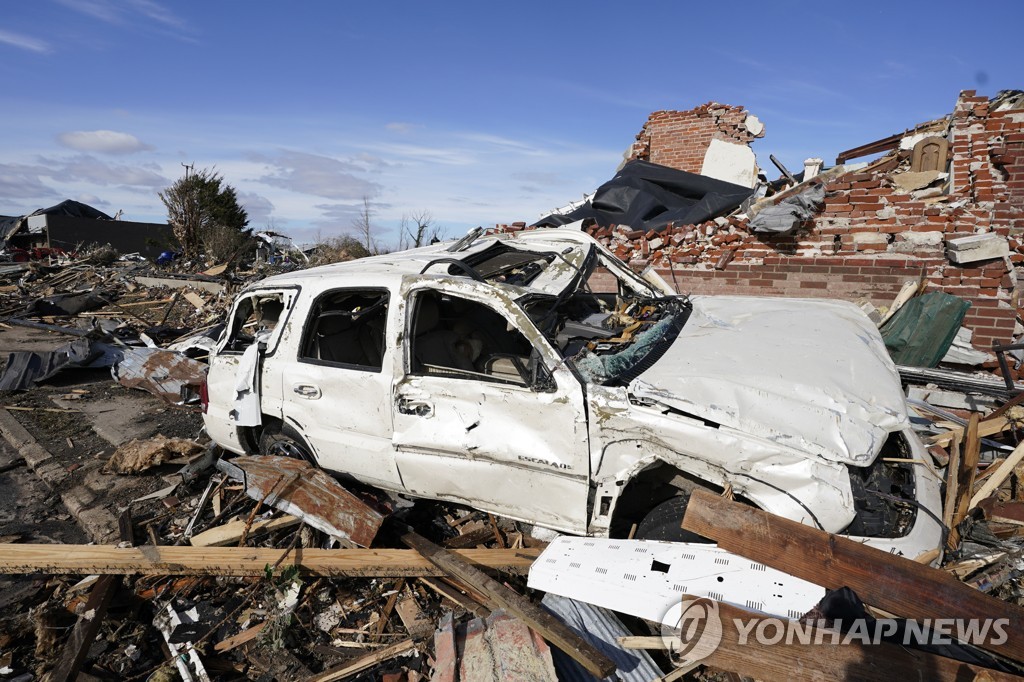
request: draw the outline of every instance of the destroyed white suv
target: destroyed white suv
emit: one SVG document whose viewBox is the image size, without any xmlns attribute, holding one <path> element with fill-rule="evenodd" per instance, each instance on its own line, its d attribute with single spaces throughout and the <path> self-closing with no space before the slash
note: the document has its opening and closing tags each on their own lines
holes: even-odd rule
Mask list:
<svg viewBox="0 0 1024 682">
<path fill-rule="evenodd" d="M 659 277 L 641 278 L 581 230 L 555 229 L 481 238 L 474 232 L 458 242 L 283 274 L 252 284 L 237 296 L 226 329 L 210 357 L 205 422 L 209 435 L 228 452 L 299 455 L 329 470 L 390 491 L 459 503 L 568 533 L 684 539 L 679 523 L 690 491 L 700 487 L 732 494 L 767 511 L 865 541 L 882 549 L 914 557 L 941 544 L 940 482 L 926 450 L 911 429 L 900 382 L 876 329 L 855 305 L 839 301 L 677 296 Z"/>
</svg>

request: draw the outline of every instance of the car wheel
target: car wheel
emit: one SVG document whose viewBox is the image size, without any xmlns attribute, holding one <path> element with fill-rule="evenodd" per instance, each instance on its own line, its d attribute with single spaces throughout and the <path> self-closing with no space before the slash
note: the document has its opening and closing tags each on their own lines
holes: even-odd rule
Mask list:
<svg viewBox="0 0 1024 682">
<path fill-rule="evenodd" d="M 316 464 L 315 460 L 306 445 L 297 434 L 289 428 L 278 423 L 267 425 L 262 431 L 259 442 L 259 452 L 263 455 L 279 456 L 300 459 Z"/>
<path fill-rule="evenodd" d="M 682 528 L 681 524 L 689 498 L 689 492 L 683 492 L 653 507 L 642 520 L 638 526 L 634 537 L 638 539 L 670 541 L 677 542 L 699 542 L 706 543 L 711 542 L 703 537 Z"/>
</svg>

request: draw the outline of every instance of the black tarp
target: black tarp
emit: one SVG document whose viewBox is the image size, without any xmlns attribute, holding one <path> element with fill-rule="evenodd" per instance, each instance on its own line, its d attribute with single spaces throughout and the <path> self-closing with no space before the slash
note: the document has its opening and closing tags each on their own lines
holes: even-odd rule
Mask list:
<svg viewBox="0 0 1024 682">
<path fill-rule="evenodd" d="M 56 205 L 44 209 L 40 209 L 29 215 L 62 215 L 74 217 L 104 220 L 113 220 L 112 217 L 90 206 L 74 200 L 65 200 Z"/>
<path fill-rule="evenodd" d="M 565 215 L 552 214 L 535 223 L 535 227 L 556 227 L 584 219 L 594 219 L 600 226 L 625 225 L 638 229 L 659 231 L 668 224 L 697 224 L 732 211 L 754 192 L 750 188 L 644 161 L 635 160 L 629 162 L 609 181 L 600 186 L 590 202 Z"/>
<path fill-rule="evenodd" d="M 0 391 L 25 391 L 31 389 L 38 383 L 50 378 L 63 369 L 69 367 L 110 367 L 120 355 L 120 350 L 106 344 L 88 339 L 79 339 L 51 351 L 20 351 L 9 353 L 4 371 L 0 375 Z"/>
</svg>

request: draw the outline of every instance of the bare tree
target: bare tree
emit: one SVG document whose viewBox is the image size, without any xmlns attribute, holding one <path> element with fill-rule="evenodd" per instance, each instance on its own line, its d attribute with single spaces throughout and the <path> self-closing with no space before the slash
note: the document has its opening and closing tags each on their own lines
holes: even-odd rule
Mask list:
<svg viewBox="0 0 1024 682">
<path fill-rule="evenodd" d="M 443 238 L 443 229 L 436 225 L 432 215 L 426 208 L 414 212 L 409 215 L 403 215 L 400 226 L 399 249 L 416 248 L 438 241 Z"/>
<path fill-rule="evenodd" d="M 362 200 L 363 205 L 359 214 L 353 222 L 353 227 L 361 239 L 367 251 L 372 254 L 377 252 L 377 250 L 373 236 L 373 230 L 371 222 L 371 218 L 373 213 L 368 195 L 363 195 Z"/>
</svg>

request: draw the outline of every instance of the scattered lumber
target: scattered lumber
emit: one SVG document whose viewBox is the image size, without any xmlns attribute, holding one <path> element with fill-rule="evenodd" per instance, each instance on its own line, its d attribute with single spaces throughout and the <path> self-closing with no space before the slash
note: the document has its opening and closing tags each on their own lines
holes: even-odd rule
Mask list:
<svg viewBox="0 0 1024 682">
<path fill-rule="evenodd" d="M 433 564 L 451 576 L 484 594 L 489 602 L 488 606 L 493 609 L 502 608 L 524 621 L 528 626 L 575 660 L 589 672 L 599 678 L 609 677 L 616 669 L 614 662 L 540 606 L 491 578 L 477 568 L 468 563 L 455 552 L 444 549 L 409 529 L 401 538 L 402 542 L 417 551 Z"/>
<path fill-rule="evenodd" d="M 865 603 L 903 617 L 919 619 L 958 618 L 996 619 L 1005 618 L 1012 624 L 1024 623 L 1024 609 L 975 590 L 944 571 L 935 570 L 916 562 L 723 498 L 706 491 L 694 491 L 687 508 L 681 527 L 716 541 L 722 548 L 830 589 L 850 586 Z M 987 639 L 979 645 L 1000 655 L 1024 662 L 1024 630 L 1010 626 L 1005 643 L 994 645 Z"/>
<path fill-rule="evenodd" d="M 1013 450 L 1013 451 L 987 478 L 982 486 L 970 499 L 969 507 L 974 508 L 983 500 L 992 495 L 1013 472 L 1016 467 L 1024 460 L 1024 441 Z"/>
</svg>

